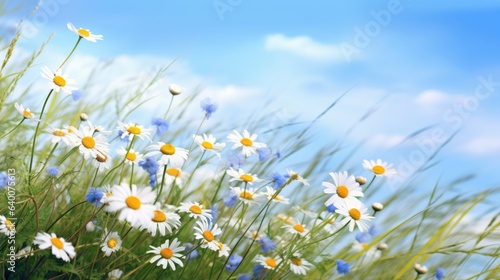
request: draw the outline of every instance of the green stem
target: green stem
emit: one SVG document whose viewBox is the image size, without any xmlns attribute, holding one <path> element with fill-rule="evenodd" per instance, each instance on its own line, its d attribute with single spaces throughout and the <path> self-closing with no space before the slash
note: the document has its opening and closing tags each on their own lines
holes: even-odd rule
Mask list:
<svg viewBox="0 0 500 280">
<path fill-rule="evenodd" d="M 14 131 L 23 123 L 26 118 L 24 116 L 23 119 L 11 130 L 2 136 L 1 135 L 0 139 L 2 139 Z"/>
<path fill-rule="evenodd" d="M 175 95 L 172 95 L 169 105 L 166 112 L 164 116 L 164 118 L 165 120 L 170 109 L 173 102 L 174 96 Z"/>
<path fill-rule="evenodd" d="M 68 60 L 71 56 L 73 54 L 82 38 L 80 35 L 76 43 L 73 48 L 69 54 L 66 58 L 58 68 L 59 69 L 63 68 L 62 67 Z"/>
</svg>

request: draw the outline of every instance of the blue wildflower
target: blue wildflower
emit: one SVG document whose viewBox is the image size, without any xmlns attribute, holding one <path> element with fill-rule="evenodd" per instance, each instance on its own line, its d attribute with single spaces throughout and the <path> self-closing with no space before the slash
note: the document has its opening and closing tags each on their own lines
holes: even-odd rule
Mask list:
<svg viewBox="0 0 500 280">
<path fill-rule="evenodd" d="M 193 251 L 194 245 L 191 243 L 185 243 L 184 245 L 186 254 L 187 253 L 189 253 L 188 258 L 188 260 L 194 259 L 198 257 L 199 255 L 198 251 L 195 248 Z"/>
<path fill-rule="evenodd" d="M 223 198 L 223 202 L 225 206 L 230 207 L 232 207 L 236 205 L 238 201 L 238 195 L 237 195 L 233 192 L 231 192 Z"/>
<path fill-rule="evenodd" d="M 240 264 L 242 260 L 242 257 L 237 254 L 232 254 L 228 260 L 227 264 L 225 268 L 230 272 L 234 272 L 236 269 Z"/>
<path fill-rule="evenodd" d="M 80 100 L 81 99 L 83 95 L 83 91 L 81 90 L 73 90 L 71 94 L 72 98 L 75 102 Z"/>
<path fill-rule="evenodd" d="M 435 278 L 438 280 L 440 280 L 444 278 L 445 276 L 445 272 L 443 268 L 439 267 L 436 269 Z"/>
<path fill-rule="evenodd" d="M 342 260 L 336 260 L 337 268 L 337 272 L 340 274 L 348 274 L 350 272 L 349 265 L 348 263 Z"/>
<path fill-rule="evenodd" d="M 254 266 L 252 270 L 253 272 L 253 278 L 256 279 L 264 279 L 265 275 L 266 275 L 267 271 L 263 265 L 257 264 L 255 265 Z"/>
<path fill-rule="evenodd" d="M 237 170 L 241 167 L 240 166 L 244 163 L 245 158 L 244 156 L 241 152 L 237 152 L 237 153 L 230 154 L 227 159 L 227 166 L 228 170 L 230 168 Z"/>
<path fill-rule="evenodd" d="M 268 237 L 266 236 L 262 236 L 264 237 L 259 238 L 258 242 L 261 246 L 262 251 L 265 253 L 266 253 L 275 249 L 276 247 L 275 243 Z"/>
<path fill-rule="evenodd" d="M 90 187 L 88 194 L 85 196 L 85 200 L 97 206 L 101 206 L 102 205 L 101 200 L 104 195 L 104 193 L 101 188 Z"/>
<path fill-rule="evenodd" d="M 139 161 L 138 165 L 144 169 L 145 171 L 151 175 L 154 174 L 156 175 L 159 165 L 152 157 L 145 157 L 143 160 Z"/>
<path fill-rule="evenodd" d="M 156 135 L 159 136 L 163 135 L 168 129 L 169 128 L 169 124 L 165 119 L 159 118 L 153 118 L 151 122 L 151 124 L 155 126 L 156 128 Z"/>
<path fill-rule="evenodd" d="M 332 204 L 331 204 L 327 206 L 327 211 L 331 213 L 333 213 L 338 209 Z"/>
<path fill-rule="evenodd" d="M 369 228 L 368 232 L 371 236 L 375 236 L 378 232 L 378 229 L 373 225 Z"/>
<path fill-rule="evenodd" d="M 129 137 L 123 137 L 122 139 L 122 136 L 124 132 L 124 131 L 120 129 L 119 131 L 118 129 L 118 136 L 120 140 L 120 141 L 124 142 L 128 142 L 129 141 Z"/>
<path fill-rule="evenodd" d="M 216 220 L 217 220 L 219 212 L 218 209 L 218 207 L 215 203 L 211 208 L 212 220 L 214 224 Z"/>
<path fill-rule="evenodd" d="M 153 189 L 156 185 L 157 181 L 157 175 L 155 174 L 150 174 L 149 179 L 148 185 L 149 184 Z"/>
<path fill-rule="evenodd" d="M 271 149 L 264 147 L 265 148 L 261 148 L 257 149 L 257 152 L 259 157 L 259 161 L 263 161 L 266 160 L 271 157 L 272 153 Z"/>
<path fill-rule="evenodd" d="M 10 180 L 8 175 L 5 171 L 1 171 L 3 172 L 0 172 L 0 189 L 4 189 L 9 184 Z"/>
<path fill-rule="evenodd" d="M 280 187 L 284 185 L 285 184 L 287 180 L 284 176 L 277 172 L 273 172 L 270 177 L 273 182 L 273 187 L 275 190 Z"/>
<path fill-rule="evenodd" d="M 362 243 L 366 243 L 370 242 L 371 238 L 371 236 L 370 234 L 363 232 L 357 233 L 355 237 L 358 242 Z"/>
<path fill-rule="evenodd" d="M 55 177 L 59 174 L 60 170 L 59 168 L 55 167 L 50 167 L 46 169 L 48 170 L 47 171 L 51 177 Z"/>
<path fill-rule="evenodd" d="M 206 98 L 201 101 L 201 107 L 205 112 L 205 118 L 208 119 L 211 117 L 212 113 L 216 112 L 218 107 L 218 105 L 210 98 Z"/>
<path fill-rule="evenodd" d="M 236 280 L 251 280 L 252 278 L 253 277 L 249 274 L 242 274 L 238 275 L 238 276 Z"/>
</svg>

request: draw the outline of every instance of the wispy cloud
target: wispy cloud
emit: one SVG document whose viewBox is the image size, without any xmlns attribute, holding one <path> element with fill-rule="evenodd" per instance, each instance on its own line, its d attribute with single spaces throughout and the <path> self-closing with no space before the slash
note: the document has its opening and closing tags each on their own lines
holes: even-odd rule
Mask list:
<svg viewBox="0 0 500 280">
<path fill-rule="evenodd" d="M 496 137 L 480 136 L 471 139 L 462 146 L 462 150 L 467 153 L 473 155 L 479 156 L 499 154 L 500 152 L 500 140 Z"/>
</svg>

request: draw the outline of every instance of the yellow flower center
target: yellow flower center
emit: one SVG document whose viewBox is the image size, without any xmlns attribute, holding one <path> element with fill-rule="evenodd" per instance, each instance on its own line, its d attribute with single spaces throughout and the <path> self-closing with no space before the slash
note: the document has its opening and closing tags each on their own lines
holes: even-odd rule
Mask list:
<svg viewBox="0 0 500 280">
<path fill-rule="evenodd" d="M 53 135 L 61 137 L 65 136 L 67 134 L 63 131 L 58 129 L 53 131 Z"/>
<path fill-rule="evenodd" d="M 53 81 L 53 83 L 60 87 L 62 87 L 66 86 L 66 80 L 61 76 L 54 76 Z"/>
<path fill-rule="evenodd" d="M 192 213 L 196 214 L 200 214 L 202 213 L 202 209 L 198 206 L 196 205 L 192 205 L 189 209 Z"/>
<path fill-rule="evenodd" d="M 255 179 L 249 174 L 244 174 L 240 176 L 240 179 L 245 182 L 251 182 Z"/>
<path fill-rule="evenodd" d="M 380 175 L 385 173 L 385 169 L 384 167 L 379 165 L 374 165 L 372 169 L 375 174 Z"/>
<path fill-rule="evenodd" d="M 167 172 L 168 175 L 175 177 L 179 177 L 181 173 L 181 170 L 177 168 L 173 168 L 173 167 L 171 168 L 167 168 L 166 172 Z"/>
<path fill-rule="evenodd" d="M 361 243 L 361 247 L 364 249 L 366 249 L 368 246 L 368 244 L 366 243 Z"/>
<path fill-rule="evenodd" d="M 212 242 L 214 240 L 214 236 L 211 231 L 204 231 L 202 234 L 206 241 L 207 240 L 208 242 Z"/>
<path fill-rule="evenodd" d="M 81 28 L 77 31 L 80 36 L 85 37 L 89 37 L 90 35 L 90 34 L 89 30 L 83 29 Z"/>
<path fill-rule="evenodd" d="M 126 159 L 130 161 L 135 161 L 137 158 L 137 154 L 133 152 L 131 152 L 129 151 L 126 155 Z"/>
<path fill-rule="evenodd" d="M 351 218 L 355 220 L 359 220 L 361 218 L 361 214 L 359 210 L 355 208 L 351 208 L 348 212 Z"/>
<path fill-rule="evenodd" d="M 294 227 L 292 228 L 298 232 L 303 233 L 305 229 L 304 228 L 301 224 L 297 224 L 293 226 Z"/>
<path fill-rule="evenodd" d="M 253 141 L 251 139 L 247 138 L 242 138 L 240 141 L 241 144 L 245 146 L 251 146 L 253 145 Z"/>
<path fill-rule="evenodd" d="M 302 265 L 302 261 L 299 259 L 291 259 L 290 262 L 295 265 L 297 266 L 301 266 Z"/>
<path fill-rule="evenodd" d="M 218 243 L 217 244 L 219 248 L 219 250 L 222 250 L 224 247 L 223 243 L 220 242 Z"/>
<path fill-rule="evenodd" d="M 113 248 L 117 245 L 118 242 L 117 241 L 115 238 L 112 238 L 107 241 L 107 246 L 112 249 Z"/>
<path fill-rule="evenodd" d="M 239 196 L 244 199 L 251 200 L 253 200 L 253 194 L 247 191 L 242 191 L 244 192 L 241 192 Z"/>
<path fill-rule="evenodd" d="M 50 240 L 53 246 L 54 246 L 59 249 L 63 249 L 64 245 L 60 239 L 58 238 L 51 238 Z"/>
<path fill-rule="evenodd" d="M 153 222 L 159 223 L 163 222 L 167 220 L 167 216 L 166 215 L 163 211 L 157 210 L 155 210 L 154 213 L 154 217 L 152 219 Z"/>
<path fill-rule="evenodd" d="M 201 144 L 202 147 L 206 149 L 213 149 L 213 144 L 207 141 L 203 141 Z"/>
<path fill-rule="evenodd" d="M 273 268 L 276 267 L 277 263 L 276 262 L 273 258 L 267 258 L 265 261 L 265 262 L 268 266 Z"/>
<path fill-rule="evenodd" d="M 338 186 L 336 192 L 338 196 L 342 198 L 346 198 L 348 196 L 349 192 L 348 188 L 344 186 Z"/>
<path fill-rule="evenodd" d="M 141 202 L 138 197 L 134 196 L 128 196 L 125 201 L 125 202 L 127 206 L 128 207 L 135 210 L 139 209 L 141 205 Z"/>
<path fill-rule="evenodd" d="M 103 155 L 102 155 L 98 153 L 96 157 L 96 160 L 101 163 L 102 163 L 106 162 L 107 158 L 107 156 Z"/>
<path fill-rule="evenodd" d="M 14 230 L 15 226 L 10 220 L 6 219 L 5 221 L 5 225 L 9 231 L 10 231 Z"/>
<path fill-rule="evenodd" d="M 87 137 L 83 137 L 81 141 L 83 146 L 88 149 L 93 149 L 95 147 L 96 143 L 94 139 L 90 136 L 85 136 Z"/>
<path fill-rule="evenodd" d="M 33 116 L 31 112 L 27 110 L 24 110 L 23 112 L 23 116 L 26 118 L 33 118 Z"/>
<path fill-rule="evenodd" d="M 133 134 L 137 135 L 141 134 L 141 130 L 140 127 L 136 126 L 130 126 L 127 130 L 127 132 L 131 133 L 129 134 Z"/>
<path fill-rule="evenodd" d="M 163 258 L 168 259 L 172 258 L 173 256 L 173 251 L 169 248 L 163 248 L 160 252 L 160 254 Z"/>
<path fill-rule="evenodd" d="M 161 146 L 160 149 L 161 152 L 166 155 L 171 155 L 175 154 L 176 149 L 175 148 L 173 145 L 169 144 L 165 144 Z"/>
</svg>

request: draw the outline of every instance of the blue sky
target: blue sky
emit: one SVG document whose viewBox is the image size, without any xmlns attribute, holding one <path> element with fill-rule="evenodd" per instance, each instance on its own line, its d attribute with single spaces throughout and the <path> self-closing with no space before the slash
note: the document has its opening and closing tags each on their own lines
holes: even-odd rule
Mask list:
<svg viewBox="0 0 500 280">
<path fill-rule="evenodd" d="M 441 163 L 434 170 L 450 179 L 470 171 L 480 176 L 474 181 L 475 187 L 486 188 L 497 185 L 500 179 L 499 165 L 495 163 L 500 153 L 500 84 L 500 54 L 498 47 L 500 40 L 500 4 L 496 1 L 441 1 L 434 3 L 422 1 L 353 1 L 342 3 L 331 1 L 300 2 L 231 0 L 190 2 L 186 1 L 158 1 L 153 4 L 143 4 L 137 1 L 96 1 L 46 0 L 33 18 L 29 11 L 38 1 L 23 1 L 20 9 L 4 18 L 3 27 L 14 24 L 23 18 L 34 27 L 33 35 L 22 40 L 21 47 L 31 51 L 38 46 L 53 32 L 55 36 L 47 48 L 51 51 L 40 63 L 48 63 L 54 56 L 66 54 L 75 37 L 66 28 L 67 21 L 105 36 L 103 42 L 82 44 L 73 63 L 82 65 L 106 59 L 115 59 L 117 66 L 108 78 L 117 83 L 125 77 L 163 65 L 180 56 L 164 83 L 177 82 L 189 91 L 200 85 L 204 88 L 201 95 L 214 97 L 221 105 L 220 114 L 242 121 L 256 108 L 272 97 L 273 107 L 282 117 L 299 115 L 301 120 L 310 121 L 343 92 L 354 86 L 351 92 L 315 125 L 316 145 L 322 145 L 340 137 L 368 110 L 382 99 L 377 111 L 347 137 L 351 148 L 364 139 L 367 143 L 351 162 L 356 164 L 365 158 L 382 158 L 395 164 L 397 168 L 403 168 L 403 162 L 422 150 L 417 143 L 427 143 L 435 130 L 429 131 L 403 145 L 397 145 L 407 135 L 428 125 L 434 125 L 444 137 L 450 137 L 457 128 L 461 131 L 440 154 Z M 493 82 L 493 91 L 479 91 L 488 97 L 479 100 L 475 90 L 483 84 L 479 77 Z M 355 54 L 346 56 L 346 47 L 355 48 Z M 364 44 L 359 44 L 360 36 L 365 36 Z"/>
</svg>

